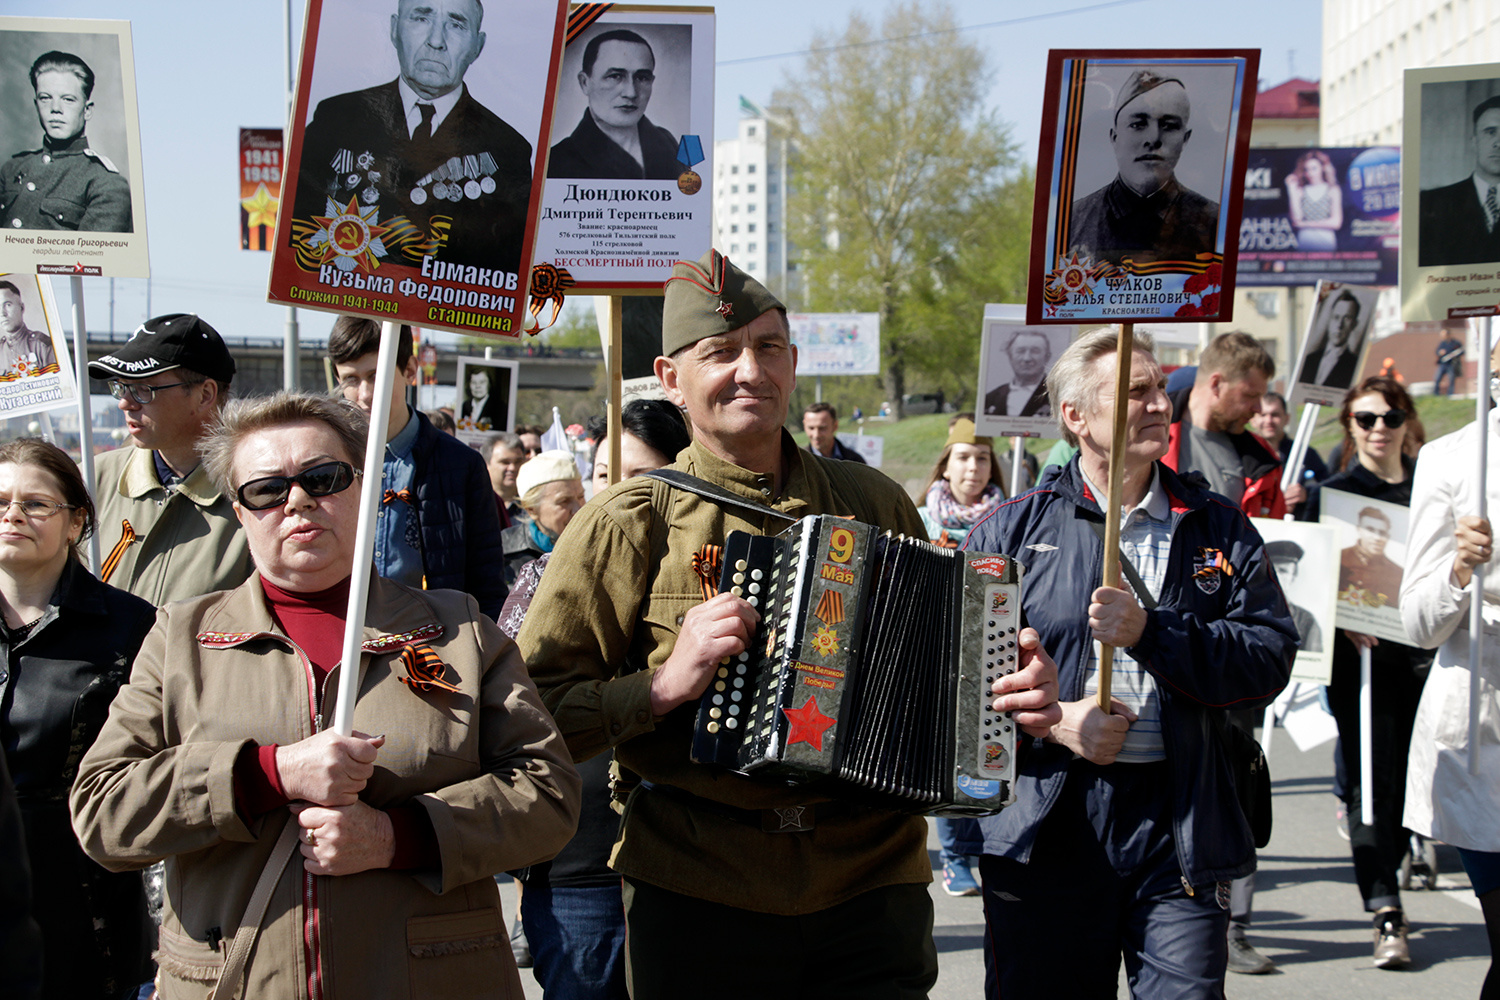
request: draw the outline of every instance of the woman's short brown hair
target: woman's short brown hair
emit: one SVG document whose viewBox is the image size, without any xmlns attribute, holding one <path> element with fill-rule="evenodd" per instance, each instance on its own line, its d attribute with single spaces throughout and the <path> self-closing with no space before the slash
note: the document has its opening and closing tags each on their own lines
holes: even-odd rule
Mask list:
<svg viewBox="0 0 1500 1000">
<path fill-rule="evenodd" d="M 330 427 L 345 446 L 349 459 L 357 468 L 362 466 L 369 424 L 363 413 L 351 404 L 319 394 L 280 391 L 269 396 L 230 401 L 219 420 L 198 444 L 198 450 L 205 463 L 208 474 L 224 493 L 233 497 L 239 485 L 233 482 L 233 458 L 238 445 L 251 433 L 293 423 L 320 422 Z"/>
<path fill-rule="evenodd" d="M 64 502 L 84 514 L 84 525 L 78 540 L 72 547 L 72 556 L 79 557 L 78 544 L 91 535 L 96 527 L 96 510 L 77 464 L 61 449 L 45 440 L 34 438 L 19 438 L 0 446 L 0 464 L 30 465 L 39 468 L 51 475 L 59 486 Z"/>
</svg>

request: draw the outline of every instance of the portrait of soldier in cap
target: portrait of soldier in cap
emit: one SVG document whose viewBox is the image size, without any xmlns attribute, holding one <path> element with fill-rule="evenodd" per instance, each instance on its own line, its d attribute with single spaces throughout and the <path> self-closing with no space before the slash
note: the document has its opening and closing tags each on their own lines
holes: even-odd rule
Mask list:
<svg viewBox="0 0 1500 1000">
<path fill-rule="evenodd" d="M 1296 588 L 1300 565 L 1305 553 L 1302 546 L 1291 540 L 1266 541 L 1265 550 L 1273 565 L 1278 580 L 1284 591 L 1290 595 Z M 1323 652 L 1322 628 L 1312 611 L 1294 601 L 1288 595 L 1288 606 L 1301 640 L 1300 649 L 1310 653 Z"/>
<path fill-rule="evenodd" d="M 485 48 L 482 0 L 399 0 L 389 19 L 389 38 L 400 66 L 397 78 L 385 84 L 320 100 L 304 135 L 295 200 L 295 218 L 304 222 L 347 211 L 351 201 L 360 212 L 378 206 L 375 222 L 388 228 L 384 240 L 389 251 L 399 247 L 410 265 L 429 255 L 448 262 L 513 272 L 525 269 L 520 257 L 531 193 L 532 145 L 522 134 L 473 97 L 463 79 Z M 404 229 L 402 219 L 416 229 Z"/>
<path fill-rule="evenodd" d="M 58 362 L 50 336 L 45 332 L 28 328 L 25 319 L 25 303 L 18 286 L 8 280 L 0 280 L 0 378 L 8 376 L 28 377 L 41 374 L 50 366 L 55 370 Z"/>
<path fill-rule="evenodd" d="M 42 146 L 15 154 L 0 169 L 0 225 L 10 229 L 133 233 L 129 184 L 109 158 L 91 147 L 85 129 L 94 112 L 95 73 L 83 59 L 69 52 L 49 51 L 36 58 L 29 71 L 35 107 L 42 134 Z"/>
<path fill-rule="evenodd" d="M 647 179 L 674 180 L 686 169 L 677 159 L 678 140 L 670 131 L 653 123 L 646 115 L 656 80 L 656 55 L 651 45 L 639 32 L 624 28 L 613 28 L 593 36 L 585 43 L 577 81 L 588 105 L 574 131 L 551 148 L 547 174 L 548 178 Z"/>
<path fill-rule="evenodd" d="M 1118 171 L 1110 183 L 1072 203 L 1066 251 L 1117 264 L 1128 256 L 1138 262 L 1191 260 L 1199 253 L 1215 253 L 1220 204 L 1183 186 L 1175 174 L 1180 159 L 1192 136 L 1190 98 L 1186 84 L 1171 72 L 1142 68 L 1130 73 L 1114 102 L 1108 135 Z"/>
</svg>

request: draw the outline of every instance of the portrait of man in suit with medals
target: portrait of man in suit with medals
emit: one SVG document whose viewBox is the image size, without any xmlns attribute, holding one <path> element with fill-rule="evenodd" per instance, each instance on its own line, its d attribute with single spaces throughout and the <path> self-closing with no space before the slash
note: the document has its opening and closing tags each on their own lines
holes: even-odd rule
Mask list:
<svg viewBox="0 0 1500 1000">
<path fill-rule="evenodd" d="M 531 192 L 533 145 L 523 134 L 473 97 L 464 76 L 486 48 L 483 0 L 398 0 L 396 11 L 389 15 L 389 38 L 400 67 L 396 80 L 320 100 L 304 134 L 294 213 L 299 222 L 320 218 L 378 209 L 370 220 L 382 227 L 382 250 L 399 254 L 398 262 L 416 266 L 427 255 L 444 262 L 509 272 L 525 271 L 521 256 Z"/>
</svg>

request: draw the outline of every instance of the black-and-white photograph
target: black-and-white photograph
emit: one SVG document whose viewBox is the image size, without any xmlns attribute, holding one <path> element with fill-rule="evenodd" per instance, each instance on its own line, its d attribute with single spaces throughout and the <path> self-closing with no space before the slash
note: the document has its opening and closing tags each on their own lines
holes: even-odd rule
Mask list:
<svg viewBox="0 0 1500 1000">
<path fill-rule="evenodd" d="M 115 34 L 0 30 L 0 105 L 0 223 L 8 230 L 133 233 L 134 229 L 120 40 Z"/>
<path fill-rule="evenodd" d="M 60 323 L 49 277 L 0 272 L 0 386 L 5 386 L 0 398 L 0 416 L 11 417 L 76 406 L 77 396 L 67 337 Z"/>
<path fill-rule="evenodd" d="M 470 358 L 458 358 L 456 372 L 458 396 L 455 415 L 459 438 L 467 443 L 481 443 L 489 433 L 511 430 L 514 424 L 515 400 L 519 363 L 512 361 L 494 361 Z"/>
<path fill-rule="evenodd" d="M 1399 611 L 1399 592 L 1406 562 L 1406 542 L 1408 535 L 1408 507 L 1342 491 L 1326 489 L 1321 491 L 1320 523 L 1337 526 L 1339 538 L 1336 622 L 1337 626 L 1410 645 Z"/>
<path fill-rule="evenodd" d="M 1291 616 L 1301 638 L 1293 673 L 1293 680 L 1326 685 L 1331 677 L 1332 655 L 1336 611 L 1334 567 L 1338 565 L 1339 548 L 1337 530 L 1321 524 L 1254 517 L 1255 526 L 1265 541 L 1265 551 L 1272 564 L 1291 610 Z"/>
<path fill-rule="evenodd" d="M 324 0 L 309 12 L 309 45 L 315 44 L 295 186 L 294 218 L 302 223 L 353 209 L 384 229 L 379 246 L 398 263 L 416 266 L 425 258 L 516 273 L 527 270 L 522 254 L 531 202 L 537 137 L 541 136 L 554 23 L 548 11 L 516 4 L 467 0 Z M 286 228 L 295 247 L 299 237 L 294 225 Z"/>
<path fill-rule="evenodd" d="M 1294 412 L 1304 403 L 1310 402 L 1325 406 L 1341 405 L 1344 395 L 1358 377 L 1362 368 L 1369 332 L 1372 327 L 1379 288 L 1320 281 L 1295 376 L 1290 406 Z"/>
<path fill-rule="evenodd" d="M 1077 330 L 1069 326 L 1029 326 L 1024 324 L 1024 307 L 989 305 L 986 309 L 981 345 L 976 431 L 983 434 L 1030 436 L 1056 432 L 1051 404 L 1047 394 L 1046 378 L 1055 359 L 1064 351 Z"/>
<path fill-rule="evenodd" d="M 547 172 L 549 178 L 633 180 L 677 180 L 689 168 L 678 160 L 679 137 L 691 130 L 692 25 L 683 24 L 630 23 L 603 22 L 592 25 L 571 42 L 564 51 Z"/>
<path fill-rule="evenodd" d="M 1226 163 L 1233 137 L 1230 131 L 1236 93 L 1236 70 L 1232 64 L 1144 63 L 1093 61 L 1088 63 L 1064 251 L 1118 264 L 1127 256 L 1138 262 L 1193 260 L 1197 254 L 1224 252 L 1219 232 Z"/>
<path fill-rule="evenodd" d="M 1419 266 L 1460 265 L 1500 262 L 1500 79 L 1472 79 L 1421 84 L 1421 137 L 1418 182 L 1420 187 L 1417 238 L 1417 262 Z"/>
</svg>

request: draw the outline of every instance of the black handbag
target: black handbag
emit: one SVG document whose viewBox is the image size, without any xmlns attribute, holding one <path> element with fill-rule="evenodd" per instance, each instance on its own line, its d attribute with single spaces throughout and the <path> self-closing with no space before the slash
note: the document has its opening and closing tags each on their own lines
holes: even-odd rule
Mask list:
<svg viewBox="0 0 1500 1000">
<path fill-rule="evenodd" d="M 1272 789 L 1268 763 L 1261 746 L 1249 732 L 1221 717 L 1218 724 L 1238 803 L 1251 832 L 1256 849 L 1263 848 L 1269 843 L 1272 827 Z M 1147 610 L 1155 609 L 1157 603 L 1137 571 L 1122 551 L 1119 555 L 1121 569 L 1138 599 Z M 1103 524 L 1091 521 L 1094 531 L 1102 540 L 1104 536 Z"/>
</svg>

